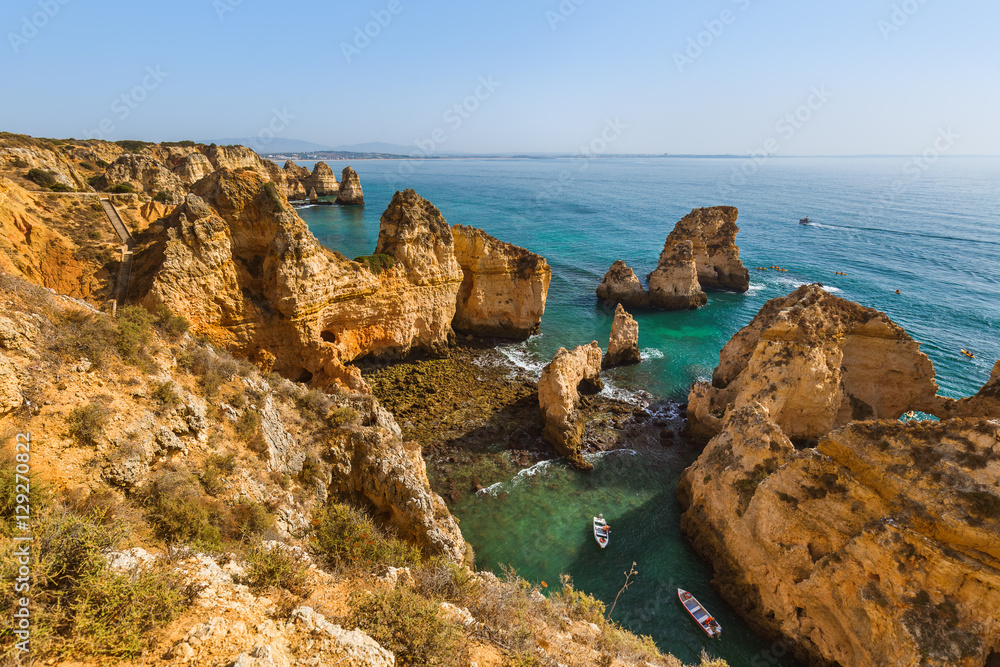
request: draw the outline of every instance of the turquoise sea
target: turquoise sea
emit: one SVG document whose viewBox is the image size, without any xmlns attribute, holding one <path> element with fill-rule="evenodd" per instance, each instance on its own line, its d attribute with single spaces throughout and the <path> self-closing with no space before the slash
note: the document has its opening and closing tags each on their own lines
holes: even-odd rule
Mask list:
<svg viewBox="0 0 1000 667">
<path fill-rule="evenodd" d="M 840 296 L 884 311 L 919 341 L 936 366 L 941 394 L 957 397 L 974 393 L 986 380 L 1000 352 L 1000 159 L 947 157 L 921 167 L 903 158 L 777 158 L 753 169 L 745 159 L 645 159 L 351 161 L 361 178 L 367 204 L 364 208 L 312 207 L 298 211 L 322 243 L 351 257 L 373 252 L 381 216 L 395 191 L 409 186 L 436 205 L 450 224 L 468 224 L 545 256 L 554 270 L 541 335 L 504 349 L 513 362 L 536 371 L 559 349 L 597 340 L 606 346 L 613 311 L 597 303 L 594 291 L 613 260 L 624 259 L 641 277 L 654 268 L 667 233 L 691 208 L 725 204 L 740 208 L 738 243 L 753 284 L 748 294 L 710 293 L 708 306 L 691 313 L 637 313 L 644 364 L 607 373 L 611 391 L 645 390 L 657 398 L 684 401 L 691 382 L 710 377 L 723 344 L 753 317 L 764 302 L 807 282 L 821 282 Z M 689 662 L 704 648 L 736 665 L 790 664 L 782 647 L 756 638 L 710 588 L 710 569 L 696 557 L 679 532 L 675 481 L 697 453 L 687 446 L 656 453 L 613 452 L 594 458 L 595 471 L 585 475 L 557 463 L 543 464 L 453 507 L 482 568 L 507 563 L 528 579 L 557 585 L 559 573 L 570 574 L 578 587 L 612 603 L 633 560 L 639 573 L 619 601 L 613 617 Z M 725 640 L 711 643 L 686 615 L 675 598 L 678 585 L 694 592 L 723 623 Z M 589 533 L 589 517 L 600 510 L 614 527 L 609 549 L 600 552 Z M 773 264 L 788 269 L 786 273 L 753 269 Z M 974 361 L 961 354 L 961 347 L 976 353 Z M 815 223 L 798 225 L 805 215 Z"/>
</svg>

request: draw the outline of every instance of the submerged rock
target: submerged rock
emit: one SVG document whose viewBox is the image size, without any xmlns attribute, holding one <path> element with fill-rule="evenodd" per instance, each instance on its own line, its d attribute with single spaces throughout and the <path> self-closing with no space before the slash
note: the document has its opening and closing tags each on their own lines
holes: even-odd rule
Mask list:
<svg viewBox="0 0 1000 667">
<path fill-rule="evenodd" d="M 692 242 L 692 252 L 697 269 L 698 280 L 702 289 L 715 289 L 745 292 L 749 289 L 749 272 L 739 259 L 739 249 L 735 242 L 739 229 L 736 224 L 739 209 L 729 206 L 695 209 L 676 224 L 667 238 L 663 253 L 668 255 L 676 245 L 686 241 Z"/>
<path fill-rule="evenodd" d="M 697 269 L 693 253 L 693 243 L 689 240 L 672 243 L 668 240 L 660 257 L 657 268 L 649 275 L 649 302 L 651 306 L 667 310 L 682 310 L 695 309 L 707 304 L 707 297 L 700 287 Z"/>
<path fill-rule="evenodd" d="M 767 409 L 773 421 L 792 439 L 812 440 L 856 419 L 898 418 L 908 410 L 932 411 L 938 403 L 933 365 L 918 343 L 883 313 L 831 295 L 818 285 L 805 285 L 785 297 L 769 300 L 750 324 L 739 331 L 724 347 L 711 384 L 696 383 L 689 394 L 688 417 L 692 435 L 705 441 L 719 432 L 725 411 L 758 402 Z"/>
<path fill-rule="evenodd" d="M 580 393 L 596 393 L 604 387 L 600 377 L 602 356 L 600 346 L 594 341 L 587 345 L 579 346 L 571 352 L 561 347 L 550 363 L 544 367 L 538 383 L 539 403 L 544 422 L 543 437 L 574 465 L 583 469 L 589 469 L 593 466 L 584 460 L 580 452 L 585 426 L 577 407 Z"/>
<path fill-rule="evenodd" d="M 602 367 L 606 369 L 618 366 L 636 364 L 642 362 L 638 344 L 638 337 L 639 329 L 638 324 L 632 316 L 626 312 L 620 302 L 616 308 L 615 315 L 609 339 L 608 351 L 604 358 Z"/>
<path fill-rule="evenodd" d="M 359 176 L 350 166 L 343 168 L 341 180 L 338 196 L 336 203 L 342 205 L 364 205 L 364 198 Z"/>
<path fill-rule="evenodd" d="M 621 304 L 628 308 L 647 308 L 649 304 L 649 297 L 633 270 L 623 261 L 619 260 L 613 263 L 596 292 L 598 298 L 606 302 Z"/>
<path fill-rule="evenodd" d="M 472 227 L 456 225 L 451 230 L 453 235 L 455 256 L 463 272 L 463 281 L 458 293 L 457 308 L 453 326 L 458 333 L 523 340 L 538 332 L 545 305 L 552 271 L 544 258 L 517 246 L 500 241 L 480 230 Z"/>
</svg>

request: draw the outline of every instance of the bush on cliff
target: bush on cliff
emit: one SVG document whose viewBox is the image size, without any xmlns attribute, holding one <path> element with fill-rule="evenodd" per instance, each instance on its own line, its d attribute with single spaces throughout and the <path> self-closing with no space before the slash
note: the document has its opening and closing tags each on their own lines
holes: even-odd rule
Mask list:
<svg viewBox="0 0 1000 667">
<path fill-rule="evenodd" d="M 148 311 L 139 306 L 129 306 L 119 311 L 117 318 L 117 330 L 115 344 L 120 357 L 127 364 L 139 367 L 148 372 L 153 372 L 152 354 L 155 350 L 153 328 L 152 330 L 153 317 Z"/>
<path fill-rule="evenodd" d="M 222 503 L 207 496 L 202 491 L 201 484 L 195 475 L 185 470 L 165 470 L 156 476 L 146 497 L 147 516 L 158 537 L 169 543 L 187 543 L 193 546 L 211 550 L 220 547 L 224 536 L 234 536 L 238 531 L 233 515 Z"/>
<path fill-rule="evenodd" d="M 348 603 L 350 608 L 349 627 L 358 627 L 384 647 L 393 652 L 400 667 L 456 664 L 459 654 L 461 633 L 457 624 L 447 621 L 440 617 L 437 603 L 427 599 L 407 588 L 399 588 L 389 591 L 380 591 L 373 593 L 362 591 L 352 593 Z"/>
<path fill-rule="evenodd" d="M 420 562 L 421 555 L 418 549 L 381 529 L 362 511 L 340 503 L 332 503 L 316 512 L 314 519 L 318 547 L 336 564 L 346 563 L 362 567 L 393 566 L 409 566 Z"/>
<path fill-rule="evenodd" d="M 136 194 L 137 192 L 136 188 L 129 183 L 126 182 L 116 185 L 110 189 L 110 192 L 114 194 Z"/>
<path fill-rule="evenodd" d="M 248 565 L 246 579 L 246 584 L 256 591 L 261 591 L 270 588 L 284 589 L 296 595 L 306 595 L 307 564 L 296 557 L 293 552 L 278 545 L 258 542 L 245 551 L 243 555 Z"/>
<path fill-rule="evenodd" d="M 79 445 L 92 447 L 97 445 L 108 419 L 108 410 L 101 402 L 96 401 L 73 409 L 70 413 L 67 420 L 69 434 Z"/>
<path fill-rule="evenodd" d="M 360 264 L 376 275 L 379 275 L 394 267 L 395 261 L 391 255 L 381 253 L 367 256 L 358 256 L 354 261 Z"/>
<path fill-rule="evenodd" d="M 44 188 L 49 188 L 57 183 L 56 176 L 54 171 L 37 168 L 32 168 L 25 174 L 25 178 Z"/>
</svg>

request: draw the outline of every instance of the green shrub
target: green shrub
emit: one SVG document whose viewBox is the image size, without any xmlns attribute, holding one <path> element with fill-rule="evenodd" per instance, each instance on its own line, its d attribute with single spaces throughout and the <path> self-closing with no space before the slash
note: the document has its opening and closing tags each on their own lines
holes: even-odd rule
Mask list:
<svg viewBox="0 0 1000 667">
<path fill-rule="evenodd" d="M 232 510 L 233 517 L 239 536 L 243 539 L 253 536 L 259 536 L 274 527 L 274 518 L 261 503 L 243 501 L 234 506 Z"/>
<path fill-rule="evenodd" d="M 44 188 L 49 188 L 57 183 L 55 171 L 38 168 L 32 168 L 26 173 L 25 178 Z"/>
<path fill-rule="evenodd" d="M 586 593 L 576 590 L 573 586 L 571 578 L 567 575 L 560 575 L 561 585 L 561 590 L 551 595 L 550 600 L 564 607 L 567 615 L 574 620 L 581 620 L 603 626 L 605 619 L 605 606 L 603 602 Z"/>
<path fill-rule="evenodd" d="M 49 186 L 49 190 L 55 192 L 75 192 L 75 189 L 69 186 L 62 183 L 57 182 Z"/>
<path fill-rule="evenodd" d="M 150 313 L 140 306 L 127 306 L 117 313 L 117 331 L 115 343 L 119 355 L 126 364 L 149 368 L 152 362 L 151 355 L 153 348 L 153 333 L 152 326 L 153 318 Z"/>
<path fill-rule="evenodd" d="M 69 435 L 79 444 L 83 446 L 96 446 L 99 438 L 102 434 L 108 419 L 108 412 L 104 405 L 98 402 L 92 402 L 86 405 L 75 408 L 70 412 L 67 421 L 69 428 Z"/>
<path fill-rule="evenodd" d="M 136 657 L 152 646 L 153 631 L 176 618 L 188 602 L 178 576 L 164 568 L 120 575 L 107 565 L 103 552 L 115 548 L 125 532 L 124 526 L 101 525 L 65 512 L 43 513 L 34 530 L 31 594 L 32 598 L 32 655 L 37 660 L 51 656 L 78 659 L 88 656 Z M 0 547 L 0 571 L 5 581 L 13 581 L 18 561 L 12 557 L 13 543 Z M 15 593 L 12 586 L 5 586 L 0 596 L 4 608 L 13 609 Z"/>
<path fill-rule="evenodd" d="M 380 253 L 367 256 L 358 256 L 354 261 L 359 263 L 373 273 L 379 275 L 394 267 L 395 263 L 393 256 L 386 254 Z"/>
<path fill-rule="evenodd" d="M 214 397 L 222 385 L 229 381 L 239 373 L 245 376 L 250 374 L 254 368 L 249 364 L 239 362 L 226 353 L 216 353 L 206 347 L 198 347 L 184 350 L 177 354 L 178 364 L 199 377 L 199 383 L 208 397 Z"/>
<path fill-rule="evenodd" d="M 54 347 L 66 361 L 75 361 L 81 357 L 88 359 L 93 365 L 99 367 L 105 364 L 109 356 L 114 353 L 115 330 L 111 320 L 107 316 L 91 313 L 81 310 L 70 310 L 62 314 L 57 323 Z"/>
<path fill-rule="evenodd" d="M 458 626 L 441 618 L 438 614 L 438 605 L 405 588 L 373 593 L 362 591 L 353 592 L 348 603 L 350 608 L 349 625 L 360 628 L 384 647 L 393 652 L 400 667 L 441 665 L 450 664 L 458 658 L 460 633 Z"/>
<path fill-rule="evenodd" d="M 153 197 L 153 201 L 165 204 L 169 204 L 173 202 L 173 196 L 168 192 L 164 191 L 160 191 Z"/>
<path fill-rule="evenodd" d="M 317 543 L 321 551 L 336 563 L 345 562 L 364 567 L 413 565 L 420 562 L 421 554 L 417 548 L 389 534 L 377 527 L 369 517 L 359 510 L 340 503 L 332 503 L 318 511 L 315 518 Z"/>
<path fill-rule="evenodd" d="M 79 166 L 83 169 L 90 171 L 91 171 L 95 170 L 95 166 L 90 163 L 85 161 L 82 161 Z"/>
<path fill-rule="evenodd" d="M 155 528 L 157 536 L 168 542 L 188 543 L 199 548 L 214 549 L 220 547 L 223 536 L 233 536 L 237 530 L 232 515 L 224 505 L 204 495 L 198 478 L 192 473 L 182 470 L 167 470 L 156 477 L 147 496 L 147 516 Z"/>
<path fill-rule="evenodd" d="M 175 383 L 171 381 L 157 382 L 151 396 L 162 405 L 171 408 L 175 407 L 181 404 L 181 399 L 176 389 Z"/>
<path fill-rule="evenodd" d="M 285 209 L 284 199 L 274 183 L 268 180 L 264 185 L 264 191 L 274 213 L 280 213 Z"/>
<path fill-rule="evenodd" d="M 132 140 L 122 140 L 114 142 L 127 151 L 134 153 L 139 153 L 146 149 L 147 142 Z"/>
<path fill-rule="evenodd" d="M 178 339 L 186 333 L 190 329 L 190 324 L 187 319 L 182 316 L 174 314 L 172 310 L 165 305 L 160 305 L 155 312 L 156 325 L 161 332 L 168 337 L 174 340 Z"/>
<path fill-rule="evenodd" d="M 244 553 L 244 558 L 249 566 L 245 583 L 257 592 L 271 588 L 282 588 L 300 596 L 306 594 L 306 581 L 307 565 L 288 550 L 276 545 L 267 545 L 257 542 Z"/>
<path fill-rule="evenodd" d="M 111 193 L 116 194 L 136 194 L 137 192 L 136 188 L 130 183 L 126 182 L 114 186 L 110 190 Z"/>
<path fill-rule="evenodd" d="M 338 407 L 329 411 L 326 419 L 327 423 L 336 428 L 339 428 L 352 423 L 356 421 L 358 417 L 358 413 L 353 409 L 349 407 Z"/>
<path fill-rule="evenodd" d="M 214 497 L 219 495 L 225 491 L 225 487 L 222 478 L 223 474 L 231 474 L 235 469 L 235 453 L 230 452 L 224 455 L 220 454 L 213 454 L 208 457 L 205 462 L 205 468 L 200 478 L 201 483 L 206 493 Z"/>
</svg>

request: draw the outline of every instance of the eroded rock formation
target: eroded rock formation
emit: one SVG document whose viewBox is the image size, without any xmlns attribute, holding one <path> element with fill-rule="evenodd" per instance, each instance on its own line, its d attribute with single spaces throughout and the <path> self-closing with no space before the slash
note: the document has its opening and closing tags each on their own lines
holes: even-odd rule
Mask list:
<svg viewBox="0 0 1000 667">
<path fill-rule="evenodd" d="M 0 419 L 21 406 L 23 401 L 20 389 L 15 367 L 8 359 L 5 353 L 0 352 Z"/>
<path fill-rule="evenodd" d="M 751 401 L 731 410 L 697 462 L 684 472 L 677 492 L 686 510 L 681 523 L 697 550 L 714 564 L 716 585 L 731 604 L 764 630 L 788 637 L 798 656 L 814 664 L 839 664 L 845 667 L 876 665 L 983 665 L 988 654 L 1000 645 L 1000 500 L 995 483 L 1000 477 L 1000 434 L 996 423 L 978 419 L 925 422 L 873 421 L 853 423 L 826 435 L 816 448 L 797 451 L 763 405 Z"/>
<path fill-rule="evenodd" d="M 928 357 L 919 350 L 919 345 L 883 313 L 828 294 L 818 285 L 804 285 L 787 296 L 769 300 L 750 324 L 738 332 L 724 347 L 711 384 L 696 383 L 689 394 L 688 417 L 693 436 L 706 440 L 719 432 L 725 411 L 758 402 L 767 409 L 773 421 L 792 439 L 812 440 L 856 419 L 897 418 L 910 409 L 932 412 L 938 403 L 934 369 Z"/>
<path fill-rule="evenodd" d="M 957 400 L 946 398 L 938 397 L 938 403 L 931 413 L 943 418 L 954 417 L 981 417 L 993 419 L 1000 419 L 1000 361 L 997 361 L 992 370 L 990 378 L 984 386 L 973 396 Z"/>
<path fill-rule="evenodd" d="M 335 174 L 326 162 L 320 161 L 315 166 L 310 176 L 303 180 L 303 186 L 307 189 L 314 189 L 319 196 L 328 196 L 337 195 L 340 190 L 340 185 L 337 180 Z"/>
<path fill-rule="evenodd" d="M 342 205 L 364 205 L 364 199 L 359 176 L 350 166 L 344 168 L 341 179 L 338 196 L 336 203 Z"/>
<path fill-rule="evenodd" d="M 551 274 L 551 270 L 545 259 L 520 247 L 500 241 L 476 228 L 456 224 L 452 229 L 455 256 L 463 272 L 463 279 L 458 295 L 457 308 L 453 326 L 457 332 L 479 336 L 508 338 L 523 340 L 538 332 L 545 305 Z"/>
<path fill-rule="evenodd" d="M 609 340 L 608 350 L 603 360 L 602 367 L 606 369 L 618 366 L 637 364 L 641 362 L 641 357 L 638 344 L 638 337 L 639 329 L 638 324 L 632 316 L 625 309 L 619 302 L 616 309 Z"/>
<path fill-rule="evenodd" d="M 627 308 L 649 308 L 649 297 L 635 273 L 624 261 L 618 260 L 613 263 L 597 290 L 597 297 L 606 302 L 622 304 Z"/>
<path fill-rule="evenodd" d="M 187 192 L 187 187 L 178 175 L 172 172 L 159 162 L 148 156 L 129 153 L 125 153 L 116 162 L 109 166 L 104 175 L 95 182 L 95 187 L 100 190 L 110 190 L 122 184 L 129 184 L 138 192 L 144 192 L 155 195 L 162 191 L 172 194 L 183 194 Z"/>
<path fill-rule="evenodd" d="M 596 393 L 604 387 L 600 377 L 602 361 L 601 348 L 594 340 L 588 345 L 579 346 L 571 352 L 561 347 L 550 363 L 544 367 L 538 383 L 539 402 L 544 422 L 543 435 L 547 441 L 555 447 L 556 451 L 578 467 L 589 470 L 593 466 L 584 460 L 580 452 L 585 426 L 577 407 L 581 393 Z"/>
<path fill-rule="evenodd" d="M 651 306 L 667 310 L 678 310 L 695 309 L 707 304 L 707 296 L 700 287 L 697 268 L 693 252 L 693 242 L 689 240 L 672 243 L 668 241 L 660 257 L 657 268 L 649 275 L 649 302 Z"/>
<path fill-rule="evenodd" d="M 735 242 L 738 229 L 736 222 L 739 209 L 729 206 L 693 209 L 691 213 L 678 222 L 667 238 L 663 253 L 669 253 L 675 245 L 689 240 L 692 244 L 692 253 L 697 267 L 698 281 L 703 289 L 715 289 L 745 292 L 749 287 L 749 273 L 739 258 L 739 249 Z"/>
<path fill-rule="evenodd" d="M 200 153 L 191 153 L 179 161 L 177 165 L 173 167 L 173 172 L 188 186 L 192 185 L 214 171 L 215 167 L 207 157 Z"/>
</svg>

